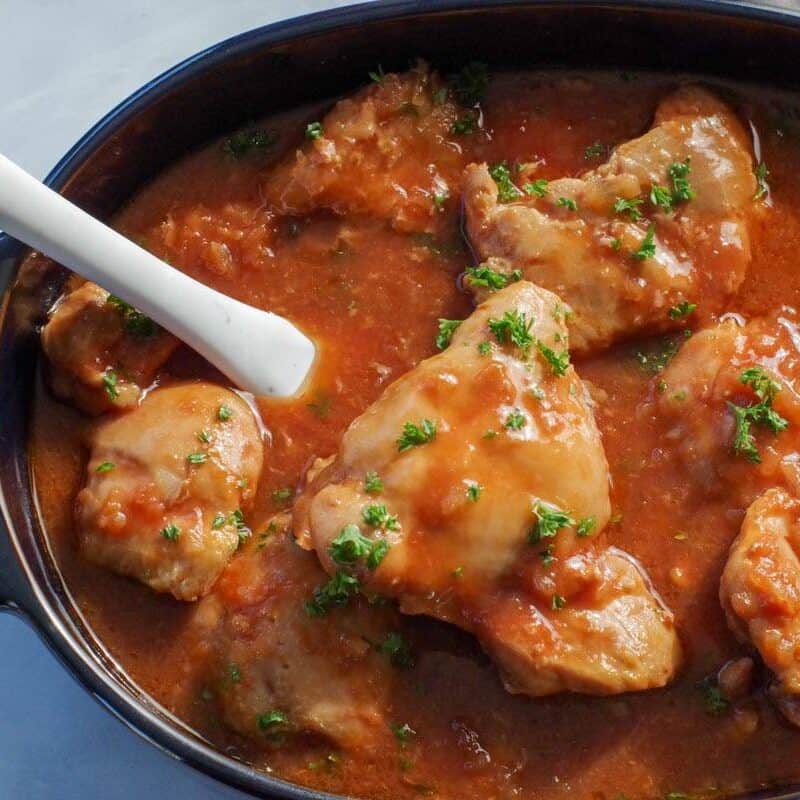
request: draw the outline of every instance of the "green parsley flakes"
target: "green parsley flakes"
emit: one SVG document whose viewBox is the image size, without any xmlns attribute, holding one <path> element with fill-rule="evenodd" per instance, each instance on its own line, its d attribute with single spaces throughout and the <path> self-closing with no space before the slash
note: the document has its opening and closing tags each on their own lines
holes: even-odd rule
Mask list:
<svg viewBox="0 0 800 800">
<path fill-rule="evenodd" d="M 221 405 L 218 410 L 217 415 L 218 420 L 222 422 L 227 421 L 232 418 L 233 414 L 232 410 L 229 406 L 225 405 Z"/>
<path fill-rule="evenodd" d="M 557 201 L 557 205 L 571 211 L 577 211 L 578 207 L 576 202 L 574 199 L 565 197 L 559 197 Z"/>
<path fill-rule="evenodd" d="M 535 544 L 540 542 L 544 539 L 555 537 L 559 530 L 566 527 L 575 526 L 575 521 L 568 513 L 552 506 L 540 502 L 535 505 L 533 510 L 537 519 L 527 538 L 530 544 Z"/>
<path fill-rule="evenodd" d="M 527 416 L 518 409 L 514 409 L 509 414 L 504 424 L 507 429 L 514 430 L 519 430 L 523 428 L 527 421 Z"/>
<path fill-rule="evenodd" d="M 515 310 L 506 311 L 501 319 L 489 319 L 488 324 L 489 329 L 500 344 L 512 343 L 524 351 L 528 350 L 533 342 L 533 338 L 530 332 L 533 320 L 528 320 L 525 314 Z"/>
<path fill-rule="evenodd" d="M 567 603 L 566 599 L 562 596 L 557 594 L 553 594 L 551 602 L 551 606 L 552 610 L 561 610 L 566 607 Z"/>
<path fill-rule="evenodd" d="M 687 301 L 683 301 L 669 309 L 668 314 L 669 318 L 674 320 L 688 316 L 696 310 L 698 304 L 691 303 Z"/>
<path fill-rule="evenodd" d="M 632 221 L 635 222 L 641 219 L 642 215 L 638 208 L 644 201 L 638 198 L 628 199 L 618 197 L 613 206 L 614 213 L 621 214 L 627 213 Z"/>
<path fill-rule="evenodd" d="M 205 464 L 208 459 L 208 454 L 204 452 L 196 452 L 188 455 L 187 458 L 188 463 L 195 465 Z"/>
<path fill-rule="evenodd" d="M 523 276 L 522 271 L 517 268 L 510 273 L 502 273 L 495 270 L 485 264 L 475 267 L 465 269 L 465 277 L 471 286 L 488 288 L 492 292 L 497 291 L 504 288 L 511 283 L 521 280 Z"/>
<path fill-rule="evenodd" d="M 104 461 L 95 468 L 95 472 L 100 474 L 105 473 L 111 471 L 115 468 L 115 463 L 108 461 Z"/>
<path fill-rule="evenodd" d="M 742 455 L 751 463 L 760 463 L 761 459 L 752 430 L 752 424 L 763 426 L 776 434 L 788 428 L 789 422 L 772 409 L 772 403 L 780 388 L 780 384 L 775 381 L 760 367 L 753 367 L 744 370 L 740 376 L 740 382 L 752 388 L 760 402 L 745 407 L 729 402 L 728 407 L 732 411 L 736 425 L 733 446 L 734 453 Z"/>
<path fill-rule="evenodd" d="M 376 471 L 369 471 L 365 474 L 364 483 L 364 489 L 367 493 L 374 494 L 380 493 L 384 488 L 383 482 Z"/>
<path fill-rule="evenodd" d="M 539 197 L 544 197 L 548 191 L 549 182 L 544 179 L 537 179 L 523 185 L 523 191 L 529 195 Z"/>
<path fill-rule="evenodd" d="M 306 127 L 304 134 L 306 139 L 313 140 L 321 138 L 324 134 L 323 126 L 319 121 L 309 123 Z"/>
<path fill-rule="evenodd" d="M 570 358 L 569 351 L 565 349 L 559 353 L 547 346 L 541 340 L 537 340 L 537 348 L 541 354 L 549 364 L 554 374 L 559 377 L 564 375 L 570 365 Z"/>
<path fill-rule="evenodd" d="M 119 396 L 119 392 L 117 387 L 118 383 L 118 377 L 116 373 L 113 369 L 109 368 L 103 373 L 102 383 L 107 396 L 111 401 L 116 400 Z"/>
<path fill-rule="evenodd" d="M 593 515 L 580 520 L 576 528 L 576 535 L 581 538 L 589 537 L 596 527 L 596 519 Z"/>
<path fill-rule="evenodd" d="M 402 453 L 413 448 L 430 442 L 435 439 L 437 430 L 437 422 L 427 419 L 423 419 L 419 425 L 411 422 L 406 422 L 403 427 L 402 434 L 397 440 L 398 451 Z"/>
<path fill-rule="evenodd" d="M 175 523 L 171 523 L 161 529 L 160 534 L 162 537 L 170 541 L 175 542 L 179 539 L 181 532 L 180 528 Z"/>
<path fill-rule="evenodd" d="M 461 324 L 463 320 L 452 320 L 441 318 L 438 321 L 438 332 L 435 343 L 439 350 L 444 350 L 450 343 L 455 332 Z"/>
<path fill-rule="evenodd" d="M 489 172 L 497 187 L 498 192 L 497 197 L 499 203 L 507 203 L 518 199 L 522 196 L 522 192 L 514 185 L 509 168 L 505 162 L 501 162 L 490 167 Z"/>
<path fill-rule="evenodd" d="M 373 527 L 396 531 L 400 527 L 397 516 L 389 514 L 385 504 L 372 504 L 362 508 L 362 519 L 369 525 Z"/>
<path fill-rule="evenodd" d="M 288 718 L 287 714 L 279 710 L 271 710 L 271 711 L 258 715 L 256 721 L 258 729 L 264 731 L 273 732 L 277 729 L 285 727 L 288 723 Z"/>
<path fill-rule="evenodd" d="M 360 584 L 357 578 L 339 570 L 327 583 L 315 589 L 311 600 L 304 603 L 305 612 L 311 617 L 320 617 L 326 615 L 331 608 L 346 605 L 350 598 L 356 595 L 360 590 Z"/>
<path fill-rule="evenodd" d="M 472 107 L 480 103 L 488 86 L 489 80 L 488 66 L 482 62 L 473 61 L 465 65 L 450 81 L 450 87 L 453 95 L 458 104 L 464 107 Z"/>
<path fill-rule="evenodd" d="M 756 167 L 755 171 L 755 175 L 758 187 L 753 199 L 757 201 L 764 199 L 769 195 L 770 188 L 768 182 L 768 178 L 770 174 L 769 170 L 765 162 L 761 161 Z"/>
</svg>

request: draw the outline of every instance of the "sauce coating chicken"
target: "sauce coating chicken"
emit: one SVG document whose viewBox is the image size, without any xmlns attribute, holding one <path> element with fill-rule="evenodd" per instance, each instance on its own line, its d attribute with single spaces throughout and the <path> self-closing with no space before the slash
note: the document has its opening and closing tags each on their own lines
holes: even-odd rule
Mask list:
<svg viewBox="0 0 800 800">
<path fill-rule="evenodd" d="M 194 600 L 208 591 L 247 533 L 241 513 L 253 498 L 261 470 L 263 453 L 260 429 L 248 405 L 232 391 L 207 383 L 192 383 L 155 390 L 146 396 L 137 410 L 99 423 L 92 438 L 86 485 L 77 496 L 76 519 L 80 549 L 89 560 L 137 579 L 159 592 L 169 592 L 180 600 Z"/>
<path fill-rule="evenodd" d="M 442 201 L 457 189 L 465 162 L 460 148 L 448 142 L 459 110 L 448 97 L 446 84 L 421 61 L 414 69 L 402 74 L 385 74 L 380 81 L 339 102 L 323 119 L 317 135 L 284 164 L 271 171 L 264 188 L 265 199 L 279 214 L 302 215 L 320 209 L 329 209 L 338 214 L 361 214 L 386 219 L 399 231 L 426 231 L 436 226 Z"/>
<path fill-rule="evenodd" d="M 86 282 L 65 296 L 56 306 L 42 332 L 42 344 L 50 364 L 50 381 L 55 394 L 94 416 L 113 409 L 127 409 L 137 404 L 144 389 L 151 383 L 157 372 L 179 344 L 177 339 L 157 326 L 150 320 L 94 283 Z"/>
<path fill-rule="evenodd" d="M 298 547 L 283 523 L 274 521 L 259 533 L 257 529 L 253 542 L 230 565 L 214 589 L 198 608 L 197 619 L 203 620 L 207 640 L 213 642 L 223 686 L 215 694 L 220 698 L 222 714 L 227 724 L 242 735 L 268 744 L 282 736 L 313 733 L 344 749 L 368 750 L 392 734 L 385 713 L 394 667 L 380 649 L 396 622 L 397 612 L 388 607 L 372 607 L 363 599 L 331 612 L 324 620 L 311 617 L 303 607 L 326 577 L 314 555 Z"/>
<path fill-rule="evenodd" d="M 464 203 L 467 233 L 480 260 L 492 259 L 492 266 L 501 273 L 519 269 L 525 278 L 559 294 L 575 312 L 569 325 L 573 349 L 581 353 L 599 350 L 614 341 L 642 332 L 671 329 L 682 323 L 668 314 L 671 308 L 702 298 L 702 315 L 717 313 L 742 282 L 750 259 L 748 219 L 757 187 L 746 134 L 731 110 L 705 90 L 693 86 L 681 88 L 660 102 L 652 128 L 645 134 L 616 148 L 607 163 L 579 177 L 528 183 L 524 193 L 501 174 L 496 183 L 486 164 L 468 166 L 464 181 Z M 473 285 L 480 297 L 486 289 Z"/>
<path fill-rule="evenodd" d="M 398 598 L 402 612 L 428 614 L 472 631 L 504 670 L 507 689 L 536 695 L 565 690 L 606 693 L 663 685 L 672 674 L 680 652 L 669 613 L 654 598 L 639 571 L 610 554 L 579 553 L 584 539 L 603 529 L 610 515 L 608 468 L 585 388 L 569 363 L 564 308 L 556 296 L 522 280 L 493 295 L 457 328 L 446 351 L 425 361 L 392 385 L 345 433 L 338 458 L 314 478 L 296 506 L 296 530 L 303 545 L 314 548 L 333 581 L 353 575 L 365 590 Z M 606 619 L 624 609 L 625 621 Z M 592 652 L 602 640 L 609 652 Z"/>
<path fill-rule="evenodd" d="M 733 543 L 720 583 L 720 597 L 730 628 L 741 641 L 750 642 L 757 648 L 767 667 L 776 675 L 777 683 L 771 692 L 781 708 L 781 699 L 800 697 L 800 502 L 783 489 L 770 489 L 754 501 L 748 509 L 739 535 Z"/>
<path fill-rule="evenodd" d="M 675 452 L 695 484 L 710 494 L 731 493 L 744 508 L 766 489 L 782 484 L 796 492 L 800 487 L 800 461 L 798 457 L 800 422 L 800 398 L 797 381 L 800 370 L 800 320 L 792 309 L 783 309 L 744 324 L 732 317 L 691 337 L 660 376 L 657 410 L 669 424 L 664 440 Z"/>
</svg>

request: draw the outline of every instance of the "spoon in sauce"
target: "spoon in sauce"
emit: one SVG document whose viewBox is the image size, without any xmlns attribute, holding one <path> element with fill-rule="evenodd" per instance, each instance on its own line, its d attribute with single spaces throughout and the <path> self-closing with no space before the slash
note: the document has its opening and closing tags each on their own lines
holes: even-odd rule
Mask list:
<svg viewBox="0 0 800 800">
<path fill-rule="evenodd" d="M 257 395 L 290 396 L 301 388 L 314 361 L 316 353 L 314 343 L 285 318 L 245 304 L 208 287 L 167 264 L 68 201 L 0 154 L 0 228 L 13 237 L 46 255 L 134 306 L 199 353 L 242 389 Z"/>
</svg>

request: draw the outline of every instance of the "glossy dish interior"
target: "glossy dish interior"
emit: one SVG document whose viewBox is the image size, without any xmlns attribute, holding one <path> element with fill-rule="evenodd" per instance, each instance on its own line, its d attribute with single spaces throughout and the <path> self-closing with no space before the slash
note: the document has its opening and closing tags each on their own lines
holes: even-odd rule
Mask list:
<svg viewBox="0 0 800 800">
<path fill-rule="evenodd" d="M 769 166 L 766 194 L 756 173 L 741 179 L 752 259 L 743 282 L 725 283 L 743 245 L 734 243 L 727 259 L 704 258 L 710 278 L 685 301 L 683 294 L 632 334 L 599 334 L 571 358 L 593 397 L 571 413 L 596 417 L 612 479 L 610 505 L 575 499 L 567 529 L 586 523 L 594 548 L 621 548 L 643 565 L 680 645 L 669 634 L 665 669 L 629 694 L 582 677 L 555 684 L 578 693 L 530 698 L 506 692 L 495 665 L 512 691 L 547 696 L 555 689 L 516 669 L 491 643 L 491 627 L 470 602 L 418 605 L 418 589 L 397 600 L 412 617 L 356 600 L 317 619 L 303 604 L 326 579 L 314 558 L 293 545 L 284 530 L 316 549 L 324 567 L 336 573 L 314 504 L 327 486 L 344 480 L 335 467 L 307 479 L 312 458 L 336 453 L 344 429 L 398 378 L 437 351 L 438 319 L 464 319 L 474 307 L 463 271 L 476 255 L 523 259 L 483 241 L 461 172 L 470 162 L 509 165 L 515 203 L 537 203 L 543 183 L 593 170 L 619 146 L 647 132 L 659 103 L 696 78 L 598 71 L 523 73 L 495 69 L 477 112 L 435 77 L 406 99 L 403 81 L 372 68 L 377 78 L 342 115 L 345 126 L 361 99 L 398 87 L 391 109 L 413 133 L 403 151 L 403 176 L 419 201 L 382 204 L 384 185 L 377 172 L 350 173 L 320 198 L 289 194 L 294 150 L 320 148 L 337 124 L 326 101 L 246 125 L 240 138 L 227 135 L 175 165 L 136 195 L 113 221 L 121 230 L 192 275 L 246 301 L 288 314 L 323 344 L 322 366 L 308 395 L 293 402 L 256 401 L 267 434 L 262 474 L 246 460 L 234 468 L 239 496 L 220 503 L 247 508 L 244 525 L 227 520 L 219 527 L 244 543 L 217 580 L 179 589 L 183 603 L 87 564 L 75 541 L 92 513 L 85 495 L 74 520 L 72 501 L 86 480 L 101 483 L 127 445 L 99 445 L 92 420 L 57 402 L 43 383 L 36 394 L 31 443 L 33 475 L 45 528 L 60 572 L 85 621 L 131 677 L 159 703 L 226 752 L 298 784 L 367 797 L 563 794 L 642 797 L 739 793 L 797 780 L 792 764 L 798 737 L 770 698 L 774 671 L 762 668 L 752 641 L 741 643 L 729 630 L 719 598 L 719 577 L 746 507 L 766 488 L 794 486 L 782 462 L 791 443 L 793 315 L 785 310 L 752 330 L 760 343 L 729 356 L 740 368 L 717 399 L 723 413 L 693 384 L 693 364 L 715 363 L 703 347 L 721 314 L 732 311 L 749 321 L 793 303 L 797 157 L 791 97 L 716 80 L 705 82 L 747 133 L 748 164 Z M 302 640 L 278 653 L 291 666 L 310 669 L 303 697 L 329 677 L 348 715 L 359 709 L 359 726 L 320 725 L 318 716 L 273 700 L 250 680 L 283 631 L 258 627 L 264 608 L 279 621 L 301 616 Z M 760 467 L 745 448 L 732 455 L 726 402 L 755 402 L 735 381 L 754 358 L 781 381 L 775 406 L 790 425 L 777 441 L 759 434 Z M 465 479 L 464 497 L 476 507 L 509 488 L 508 478 L 492 483 L 497 464 L 489 452 L 486 477 L 430 473 L 422 520 L 444 513 L 446 488 Z M 180 347 L 157 373 L 159 386 L 144 403 L 199 380 L 224 385 L 225 380 Z M 238 398 L 202 388 L 212 431 L 251 412 Z M 435 161 L 442 191 L 429 190 L 424 130 L 432 118 L 447 130 L 444 161 Z M 36 309 L 52 276 L 48 264 L 26 263 L 20 284 Z M 49 386 L 94 413 L 120 400 L 104 385 L 99 408 L 48 372 Z M 447 558 L 448 581 L 471 585 L 462 550 L 444 548 L 432 561 Z M 582 211 L 584 197 L 565 185 L 552 200 L 558 217 Z M 548 593 L 550 621 L 571 610 L 569 587 Z M 604 244 L 634 254 L 648 244 L 623 230 Z M 496 435 L 512 436 L 519 423 L 511 406 L 498 416 Z M 548 358 L 557 378 L 566 332 L 556 328 Z M 547 546 L 535 549 L 536 570 L 570 554 Z M 707 431 L 719 432 L 710 454 L 690 446 Z M 275 585 L 303 589 L 274 609 Z M 353 638 L 368 642 L 344 659 L 335 651 Z M 448 106 L 443 121 L 419 97 Z M 462 234 L 462 192 L 472 253 Z M 507 631 L 519 622 L 501 616 L 493 625 Z M 178 537 L 165 523 L 161 549 Z M 162 421 L 184 401 L 166 400 Z M 489 328 L 492 348 L 510 344 Z M 533 502 L 531 527 L 546 514 Z M 388 535 L 394 525 L 385 519 L 374 527 Z M 148 569 L 137 573 L 146 582 L 158 581 Z M 422 587 L 437 574 L 423 567 Z M 131 312 L 112 303 L 127 325 Z M 658 369 L 681 347 L 674 366 Z M 637 223 L 629 208 L 614 213 Z M 87 466 L 87 440 L 97 448 Z M 548 468 L 568 472 L 570 460 Z M 736 669 L 717 676 L 728 660 Z M 672 198 L 690 206 L 698 197 Z M 501 192 L 504 173 L 493 170 Z M 535 404 L 519 412 L 536 417 Z"/>
</svg>

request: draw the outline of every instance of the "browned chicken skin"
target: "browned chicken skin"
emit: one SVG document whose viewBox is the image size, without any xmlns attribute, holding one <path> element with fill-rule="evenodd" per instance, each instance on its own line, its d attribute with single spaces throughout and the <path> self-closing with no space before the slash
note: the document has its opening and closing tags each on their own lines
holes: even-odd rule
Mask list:
<svg viewBox="0 0 800 800">
<path fill-rule="evenodd" d="M 469 165 L 463 187 L 467 234 L 480 259 L 491 259 L 498 272 L 520 270 L 525 278 L 559 294 L 574 312 L 569 324 L 573 349 L 578 352 L 596 351 L 621 338 L 677 327 L 683 322 L 670 316 L 669 311 L 680 303 L 702 300 L 701 313 L 707 317 L 720 310 L 742 282 L 750 259 L 748 220 L 757 186 L 747 136 L 732 111 L 712 95 L 698 87 L 684 87 L 661 101 L 652 127 L 647 133 L 616 148 L 607 163 L 579 177 L 550 181 L 540 196 L 515 189 L 511 202 L 501 202 L 497 186 L 486 165 Z M 656 205 L 650 197 L 654 186 L 661 187 L 663 206 Z M 630 204 L 628 210 L 614 210 L 619 201 Z M 477 286 L 479 297 L 486 291 Z"/>
</svg>

